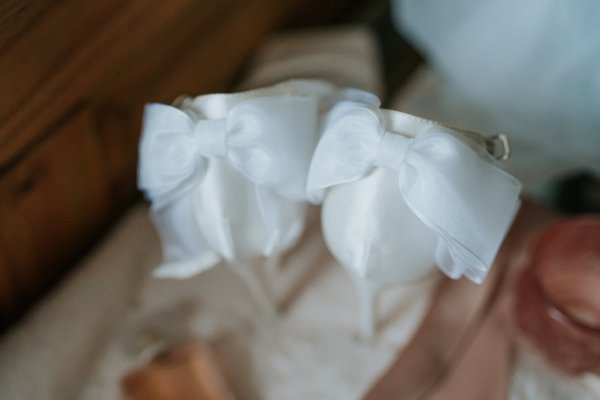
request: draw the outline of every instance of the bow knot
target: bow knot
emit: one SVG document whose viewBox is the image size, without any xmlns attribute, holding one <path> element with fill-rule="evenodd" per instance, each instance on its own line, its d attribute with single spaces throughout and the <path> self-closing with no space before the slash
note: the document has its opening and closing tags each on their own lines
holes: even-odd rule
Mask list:
<svg viewBox="0 0 600 400">
<path fill-rule="evenodd" d="M 194 136 L 199 153 L 208 158 L 219 157 L 224 157 L 227 153 L 227 119 L 217 119 L 215 120 L 200 120 L 195 123 Z"/>
<path fill-rule="evenodd" d="M 396 134 L 386 131 L 381 138 L 378 149 L 373 159 L 373 165 L 377 167 L 385 167 L 400 170 L 401 166 L 404 161 L 406 156 L 410 149 L 411 145 L 411 139 L 398 134 Z"/>
</svg>

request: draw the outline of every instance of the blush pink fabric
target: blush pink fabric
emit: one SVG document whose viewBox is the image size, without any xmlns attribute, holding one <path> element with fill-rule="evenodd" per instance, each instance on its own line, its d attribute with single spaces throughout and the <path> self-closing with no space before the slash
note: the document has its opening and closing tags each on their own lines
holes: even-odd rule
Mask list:
<svg viewBox="0 0 600 400">
<path fill-rule="evenodd" d="M 464 280 L 454 281 L 447 280 L 443 281 L 427 314 L 412 340 L 392 365 L 371 388 L 363 399 L 368 400 L 401 399 L 405 400 L 422 399 L 432 400 L 453 399 L 469 400 L 490 399 L 506 399 L 514 349 L 513 331 L 510 322 L 509 307 L 515 274 L 526 262 L 533 242 L 539 235 L 555 218 L 549 211 L 539 205 L 524 203 L 503 245 L 486 281 L 481 285 L 474 285 Z"/>
</svg>

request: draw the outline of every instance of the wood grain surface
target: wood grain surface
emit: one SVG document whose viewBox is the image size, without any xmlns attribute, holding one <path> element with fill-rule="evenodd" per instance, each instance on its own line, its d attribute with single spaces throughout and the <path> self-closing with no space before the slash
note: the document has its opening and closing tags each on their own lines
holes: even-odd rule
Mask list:
<svg viewBox="0 0 600 400">
<path fill-rule="evenodd" d="M 288 23 L 302 24 L 326 20 L 338 14 L 350 1 L 336 0 L 323 6 L 314 0 L 145 0 L 86 2 L 75 0 L 32 0 L 22 1 L 8 0 L 0 5 L 0 329 L 5 328 L 49 288 L 98 238 L 126 206 L 139 196 L 135 188 L 137 145 L 143 104 L 150 101 L 170 102 L 179 95 L 224 91 L 230 87 L 254 49 L 270 32 Z"/>
</svg>

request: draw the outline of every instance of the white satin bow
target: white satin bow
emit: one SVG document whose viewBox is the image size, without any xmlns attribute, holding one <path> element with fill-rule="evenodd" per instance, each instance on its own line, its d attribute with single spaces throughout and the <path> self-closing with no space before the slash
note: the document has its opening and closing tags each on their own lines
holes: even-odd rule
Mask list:
<svg viewBox="0 0 600 400">
<path fill-rule="evenodd" d="M 201 181 L 205 173 L 208 159 L 214 157 L 226 157 L 232 165 L 253 182 L 274 190 L 285 198 L 296 201 L 304 201 L 306 176 L 312 153 L 318 139 L 317 126 L 317 98 L 308 96 L 273 96 L 247 100 L 233 107 L 225 119 L 215 120 L 196 119 L 175 107 L 159 104 L 150 104 L 146 106 L 141 140 L 138 184 L 152 202 L 154 209 L 159 209 L 191 189 Z"/>
<path fill-rule="evenodd" d="M 396 133 L 386 131 L 386 120 L 377 108 L 350 102 L 340 102 L 330 113 L 326 121 L 323 136 L 317 147 L 311 164 L 307 186 L 307 195 L 312 202 L 320 203 L 327 187 L 359 180 L 375 168 L 389 168 L 398 171 L 400 192 L 409 207 L 420 220 L 437 234 L 439 238 L 435 256 L 439 267 L 449 276 L 456 279 L 463 275 L 478 283 L 483 281 L 518 208 L 521 183 L 493 165 L 490 158 L 486 160 L 458 138 L 451 129 L 412 117 L 408 124 L 411 130 L 417 126 L 417 131 Z"/>
</svg>

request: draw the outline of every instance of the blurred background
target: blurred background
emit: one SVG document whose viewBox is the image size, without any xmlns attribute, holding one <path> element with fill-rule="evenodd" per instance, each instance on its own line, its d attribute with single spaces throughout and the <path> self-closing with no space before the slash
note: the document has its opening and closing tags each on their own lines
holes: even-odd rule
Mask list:
<svg viewBox="0 0 600 400">
<path fill-rule="evenodd" d="M 257 68 L 256 50 L 275 35 L 318 29 L 339 29 L 357 25 L 373 38 L 376 74 L 385 105 L 457 126 L 488 133 L 505 133 L 510 137 L 513 153 L 505 167 L 524 183 L 525 195 L 561 213 L 599 213 L 600 207 L 600 102 L 600 5 L 593 1 L 567 2 L 556 0 L 517 1 L 435 0 L 182 0 L 163 1 L 147 0 L 82 2 L 73 0 L 4 0 L 0 5 L 0 330 L 6 334 L 36 306 L 48 299 L 69 273 L 76 274 L 77 267 L 141 197 L 136 188 L 137 149 L 143 105 L 152 101 L 169 103 L 182 94 L 194 95 L 232 90 Z"/>
</svg>

